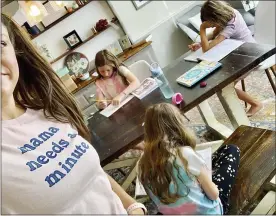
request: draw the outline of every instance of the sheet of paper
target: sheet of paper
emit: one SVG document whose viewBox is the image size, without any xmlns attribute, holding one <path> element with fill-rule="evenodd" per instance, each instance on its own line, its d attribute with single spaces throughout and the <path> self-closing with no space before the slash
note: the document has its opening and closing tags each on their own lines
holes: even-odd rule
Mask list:
<svg viewBox="0 0 276 216">
<path fill-rule="evenodd" d="M 109 117 L 119 109 L 131 100 L 134 96 L 132 95 L 128 95 L 120 104 L 119 106 L 114 106 L 111 104 L 106 108 L 102 111 L 99 113 L 101 114 L 105 116 L 105 117 Z"/>
<path fill-rule="evenodd" d="M 202 48 L 201 48 L 196 51 L 191 51 L 189 52 L 192 53 L 183 59 L 187 61 L 198 62 L 199 60 L 214 61 L 218 62 L 234 50 L 244 43 L 244 42 L 236 40 L 230 39 L 226 39 L 211 49 L 204 53 L 203 54 Z"/>
<path fill-rule="evenodd" d="M 143 186 L 139 180 L 137 176 L 136 180 L 135 193 L 135 198 L 137 198 L 139 196 L 146 196 L 147 194 Z"/>
<path fill-rule="evenodd" d="M 244 43 L 244 42 L 237 40 L 229 39 L 227 39 L 218 44 L 216 46 L 209 50 L 199 57 L 200 60 L 213 61 L 219 61 L 222 59 L 234 50 Z"/>
<path fill-rule="evenodd" d="M 188 55 L 188 56 L 184 58 L 184 60 L 192 62 L 199 62 L 198 58 L 203 55 L 203 52 L 201 47 L 200 49 L 199 49 L 196 51 L 189 51 L 190 55 Z"/>
<path fill-rule="evenodd" d="M 202 150 L 199 150 L 195 151 L 203 158 L 206 163 L 208 170 L 210 170 L 210 172 L 208 172 L 210 179 L 212 179 L 212 150 L 211 148 L 207 148 Z"/>
</svg>

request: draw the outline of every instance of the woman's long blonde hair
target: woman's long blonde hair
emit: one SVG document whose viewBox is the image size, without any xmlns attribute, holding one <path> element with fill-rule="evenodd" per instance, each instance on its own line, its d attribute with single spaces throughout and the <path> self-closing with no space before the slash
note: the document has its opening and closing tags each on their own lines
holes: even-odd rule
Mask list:
<svg viewBox="0 0 276 216">
<path fill-rule="evenodd" d="M 43 109 L 45 117 L 49 119 L 54 119 L 60 122 L 69 123 L 76 128 L 81 136 L 90 142 L 90 133 L 84 122 L 83 116 L 71 94 L 67 93 L 60 79 L 50 65 L 37 51 L 31 43 L 29 35 L 21 29 L 21 27 L 14 22 L 10 17 L 2 13 L 1 18 L 2 23 L 6 28 L 15 51 L 19 69 L 19 79 L 17 83 L 13 94 L 16 103 L 23 108 L 28 108 L 36 110 Z"/>
<path fill-rule="evenodd" d="M 211 0 L 207 0 L 203 5 L 201 9 L 201 21 L 203 22 L 208 21 L 219 26 L 221 29 L 225 28 L 227 24 L 234 16 L 234 10 L 227 2 L 221 1 Z"/>
<path fill-rule="evenodd" d="M 99 72 L 98 68 L 103 66 L 108 65 L 112 66 L 115 71 L 116 72 L 120 75 L 121 75 L 119 71 L 119 67 L 123 65 L 124 66 L 125 66 L 118 58 L 109 51 L 105 49 L 98 52 L 95 57 L 95 64 L 98 75 L 98 79 L 103 77 L 101 75 Z M 128 84 L 128 83 L 125 77 L 123 76 L 122 75 L 123 81 L 126 83 L 124 84 Z"/>
<path fill-rule="evenodd" d="M 185 184 L 179 174 L 179 170 L 180 166 L 176 163 L 176 158 L 179 157 L 186 167 L 187 163 L 181 154 L 178 147 L 185 146 L 189 146 L 194 149 L 196 144 L 196 140 L 193 134 L 184 126 L 184 119 L 178 108 L 170 104 L 164 103 L 154 105 L 148 108 L 145 115 L 145 122 L 144 126 L 145 134 L 145 146 L 144 153 L 139 162 L 139 178 L 144 187 L 150 189 L 155 196 L 159 197 L 161 202 L 166 204 L 173 203 L 180 197 L 177 193 L 173 194 L 170 193 L 169 188 L 170 183 L 173 182 L 176 189 L 177 190 L 176 178 L 178 178 Z M 178 173 L 177 177 L 172 173 L 175 168 L 177 169 Z M 189 189 L 187 187 L 187 194 L 189 193 Z"/>
</svg>

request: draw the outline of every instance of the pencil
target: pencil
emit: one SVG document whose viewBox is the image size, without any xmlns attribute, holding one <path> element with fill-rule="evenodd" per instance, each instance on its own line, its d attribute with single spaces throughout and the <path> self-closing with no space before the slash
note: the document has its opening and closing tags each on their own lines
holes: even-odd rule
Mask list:
<svg viewBox="0 0 276 216">
<path fill-rule="evenodd" d="M 100 102 L 111 102 L 113 100 L 93 100 L 91 101 Z"/>
</svg>

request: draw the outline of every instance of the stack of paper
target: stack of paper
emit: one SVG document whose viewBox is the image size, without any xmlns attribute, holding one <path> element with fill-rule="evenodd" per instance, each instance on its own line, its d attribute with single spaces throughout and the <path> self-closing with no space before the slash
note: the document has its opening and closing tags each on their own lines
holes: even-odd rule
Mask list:
<svg viewBox="0 0 276 216">
<path fill-rule="evenodd" d="M 209 61 L 213 61 L 218 62 L 234 50 L 243 44 L 244 42 L 242 41 L 230 39 L 225 39 L 220 43 L 215 46 L 211 49 L 204 53 L 203 54 L 202 48 L 198 49 L 197 51 L 193 52 L 188 56 L 183 59 L 187 61 L 198 62 L 202 60 Z"/>
</svg>

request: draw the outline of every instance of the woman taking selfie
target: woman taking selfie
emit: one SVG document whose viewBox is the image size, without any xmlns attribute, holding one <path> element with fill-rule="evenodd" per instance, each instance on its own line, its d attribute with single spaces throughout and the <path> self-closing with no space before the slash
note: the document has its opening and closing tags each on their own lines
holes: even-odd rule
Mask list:
<svg viewBox="0 0 276 216">
<path fill-rule="evenodd" d="M 27 36 L 21 31 L 19 26 L 2 13 L 1 18 L 2 22 L 1 47 L 2 54 L 1 58 L 2 128 L 2 214 L 9 214 L 128 214 L 143 214 L 145 210 L 143 205 L 135 202 L 111 177 L 107 176 L 101 167 L 98 154 L 90 143 L 89 131 L 85 125 L 81 114 L 72 97 L 66 92 L 59 79 L 51 67 L 38 53 L 33 47 Z"/>
</svg>

